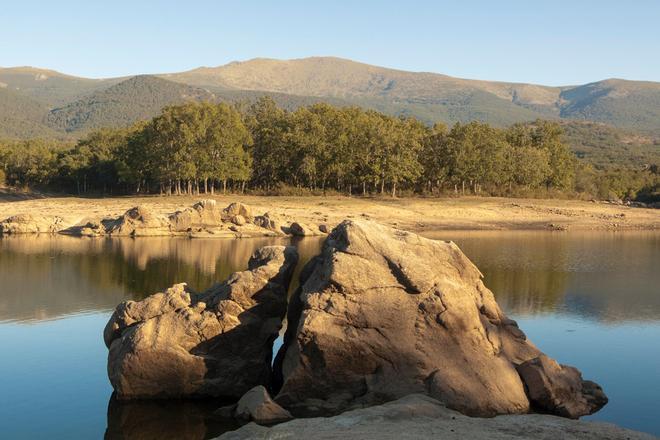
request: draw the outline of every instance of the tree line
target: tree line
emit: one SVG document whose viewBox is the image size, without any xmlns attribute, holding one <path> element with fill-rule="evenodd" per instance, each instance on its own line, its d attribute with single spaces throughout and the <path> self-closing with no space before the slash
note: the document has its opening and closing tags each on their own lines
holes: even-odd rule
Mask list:
<svg viewBox="0 0 660 440">
<path fill-rule="evenodd" d="M 80 194 L 118 194 L 133 193 L 192 194 L 250 190 L 274 194 L 286 192 L 325 193 L 329 191 L 360 195 L 409 193 L 440 194 L 446 193 L 496 195 L 584 195 L 603 198 L 612 196 L 634 198 L 639 194 L 658 194 L 658 166 L 640 170 L 598 170 L 578 160 L 565 143 L 561 126 L 554 122 L 539 120 L 502 129 L 480 122 L 458 123 L 449 128 L 441 123 L 430 127 L 413 118 L 392 116 L 356 107 L 337 107 L 319 103 L 289 111 L 278 107 L 272 99 L 264 97 L 251 104 L 193 103 L 167 107 L 155 118 L 126 128 L 95 130 L 74 144 L 42 140 L 0 142 L 0 181 L 15 186 L 46 188 Z"/>
</svg>

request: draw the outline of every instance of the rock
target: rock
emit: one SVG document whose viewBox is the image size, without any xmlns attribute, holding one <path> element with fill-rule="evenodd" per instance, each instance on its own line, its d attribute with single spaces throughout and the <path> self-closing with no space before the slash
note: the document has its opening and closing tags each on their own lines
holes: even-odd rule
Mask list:
<svg viewBox="0 0 660 440">
<path fill-rule="evenodd" d="M 330 229 L 327 224 L 320 224 L 319 227 L 320 232 L 325 233 L 323 234 L 328 234 L 330 231 Z"/>
<path fill-rule="evenodd" d="M 474 417 L 530 412 L 530 401 L 516 366 L 539 356 L 540 352 L 499 308 L 491 291 L 484 286 L 481 273 L 453 242 L 436 241 L 369 222 L 347 220 L 335 228 L 326 240 L 321 254 L 310 261 L 302 271 L 299 290 L 292 296 L 284 342 L 275 362 L 275 400 L 295 416 L 329 415 L 359 406 L 369 406 L 396 399 L 412 393 L 425 393 L 442 401 L 449 407 Z M 574 399 L 590 401 L 592 390 L 588 386 L 571 390 Z M 581 408 L 582 415 L 598 410 L 599 405 Z M 557 371 L 548 371 L 553 378 Z"/>
<path fill-rule="evenodd" d="M 526 386 L 527 393 L 533 408 L 543 412 L 551 413 L 566 417 L 575 419 L 583 415 L 593 413 L 605 405 L 608 400 L 600 386 L 590 381 L 583 381 L 580 372 L 573 367 L 558 364 L 555 360 L 542 354 L 537 357 L 520 364 L 517 369 Z"/>
<path fill-rule="evenodd" d="M 227 218 L 231 218 L 237 215 L 241 215 L 246 219 L 252 219 L 252 211 L 250 207 L 242 203 L 238 202 L 233 202 L 224 209 L 223 213 Z"/>
<path fill-rule="evenodd" d="M 308 439 L 329 440 L 353 440 L 446 439 L 503 439 L 578 440 L 653 440 L 655 436 L 624 429 L 608 423 L 569 420 L 547 415 L 506 415 L 485 419 L 468 417 L 450 409 L 430 397 L 417 394 L 378 406 L 350 411 L 331 418 L 319 418 L 297 419 L 268 428 L 252 423 L 246 425 L 235 431 L 225 433 L 217 438 L 224 440 Z"/>
<path fill-rule="evenodd" d="M 297 261 L 297 253 L 294 247 L 268 246 L 255 251 L 249 262 L 248 270 L 232 274 L 227 280 L 198 295 L 181 283 L 139 302 L 130 301 L 119 304 L 104 330 L 104 339 L 109 348 L 108 375 L 119 399 L 196 397 L 209 396 L 236 399 L 255 386 L 269 383 L 271 375 L 272 347 L 281 327 L 286 310 L 288 286 Z"/>
<path fill-rule="evenodd" d="M 303 223 L 297 222 L 293 222 L 289 227 L 288 231 L 291 235 L 298 236 L 317 236 L 322 234 L 318 227 L 314 227 L 310 225 Z"/>
<path fill-rule="evenodd" d="M 121 217 L 116 220 L 108 229 L 108 234 L 116 236 L 154 236 L 171 235 L 170 221 L 166 217 L 158 215 L 149 209 L 142 206 L 138 206 L 129 210 Z"/>
<path fill-rule="evenodd" d="M 246 218 L 239 214 L 232 216 L 231 221 L 232 223 L 238 226 L 241 226 L 246 224 Z"/>
<path fill-rule="evenodd" d="M 257 226 L 274 231 L 281 233 L 281 223 L 280 219 L 272 214 L 268 212 L 261 216 L 257 216 L 253 219 L 253 223 Z"/>
<path fill-rule="evenodd" d="M 26 213 L 12 216 L 0 222 L 0 235 L 36 233 L 55 233 L 59 231 L 64 227 L 62 218 L 58 216 L 49 216 Z"/>
<path fill-rule="evenodd" d="M 215 228 L 223 223 L 222 213 L 216 204 L 216 200 L 209 199 L 196 202 L 191 208 L 187 208 L 181 211 L 177 211 L 169 217 L 172 230 L 182 232 L 202 228 Z"/>
<path fill-rule="evenodd" d="M 256 386 L 243 395 L 236 405 L 233 408 L 233 416 L 240 419 L 254 422 L 261 425 L 268 425 L 290 420 L 292 419 L 291 414 L 272 400 L 266 389 L 262 386 Z"/>
</svg>

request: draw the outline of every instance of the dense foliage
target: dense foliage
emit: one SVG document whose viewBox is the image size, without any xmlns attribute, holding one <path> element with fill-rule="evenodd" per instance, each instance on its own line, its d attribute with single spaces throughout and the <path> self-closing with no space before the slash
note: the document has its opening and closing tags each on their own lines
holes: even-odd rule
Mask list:
<svg viewBox="0 0 660 440">
<path fill-rule="evenodd" d="M 324 193 L 330 190 L 350 194 L 389 193 L 394 196 L 400 191 L 433 194 L 449 193 L 495 195 L 577 195 L 605 198 L 634 198 L 641 194 L 649 200 L 658 195 L 658 168 L 601 170 L 579 162 L 564 142 L 562 127 L 556 123 L 539 120 L 502 129 L 478 122 L 458 123 L 450 128 L 438 123 L 432 129 L 414 118 L 394 117 L 370 110 L 317 103 L 291 111 L 279 107 L 267 96 L 249 105 L 193 103 L 167 107 L 156 118 L 122 129 L 95 130 L 74 145 L 36 140 L 0 144 L 0 169 L 9 185 L 49 188 L 78 193 L 213 193 L 218 188 L 243 191 L 247 188 L 272 193 L 287 191 Z"/>
</svg>

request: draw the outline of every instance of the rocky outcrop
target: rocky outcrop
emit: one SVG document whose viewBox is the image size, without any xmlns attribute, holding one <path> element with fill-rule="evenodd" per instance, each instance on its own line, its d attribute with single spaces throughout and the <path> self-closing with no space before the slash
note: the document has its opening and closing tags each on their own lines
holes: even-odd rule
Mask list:
<svg viewBox="0 0 660 440">
<path fill-rule="evenodd" d="M 548 415 L 533 414 L 525 415 L 506 415 L 485 419 L 471 418 L 447 408 L 437 400 L 424 395 L 411 395 L 383 405 L 350 411 L 332 418 L 319 418 L 297 419 L 269 428 L 251 423 L 235 431 L 225 433 L 218 438 L 224 440 L 263 439 L 371 440 L 428 439 L 471 439 L 526 440 L 531 438 L 543 440 L 653 440 L 654 436 L 621 428 L 607 423 L 569 420 Z"/>
<path fill-rule="evenodd" d="M 287 421 L 292 419 L 291 414 L 272 400 L 266 389 L 262 386 L 256 386 L 243 395 L 236 404 L 219 409 L 216 413 L 223 418 L 234 418 L 246 421 L 253 421 L 258 424 L 263 425 L 270 425 Z"/>
<path fill-rule="evenodd" d="M 324 233 L 317 227 L 319 226 L 314 226 L 309 224 L 297 222 L 292 222 L 288 229 L 288 233 L 292 235 L 301 237 L 306 236 L 313 236 L 324 235 Z"/>
<path fill-rule="evenodd" d="M 168 398 L 213 396 L 236 400 L 254 386 L 268 384 L 271 374 L 272 345 L 281 327 L 287 304 L 287 289 L 297 261 L 297 253 L 294 247 L 268 246 L 257 250 L 249 261 L 248 270 L 232 274 L 226 281 L 198 294 L 181 284 L 137 302 L 131 301 L 119 304 L 104 330 L 104 340 L 109 348 L 108 363 L 108 375 L 119 399 L 146 398 Z"/>
<path fill-rule="evenodd" d="M 169 219 L 164 216 L 159 215 L 147 208 L 141 206 L 137 206 L 127 211 L 111 225 L 107 230 L 107 234 L 117 236 L 156 236 L 169 235 L 171 231 Z"/>
<path fill-rule="evenodd" d="M 534 408 L 570 417 L 594 413 L 606 402 L 602 391 L 583 381 L 575 369 L 542 367 L 542 376 L 529 371 L 528 362 L 543 355 L 525 336 L 514 321 L 507 318 L 498 306 L 491 291 L 484 286 L 481 274 L 454 243 L 429 240 L 416 235 L 368 222 L 345 221 L 332 231 L 325 243 L 321 254 L 310 261 L 302 271 L 300 287 L 292 299 L 284 344 L 276 360 L 276 401 L 297 416 L 329 415 L 360 406 L 371 406 L 413 393 L 424 393 L 467 415 L 480 416 L 527 413 Z"/>
<path fill-rule="evenodd" d="M 26 213 L 12 216 L 0 222 L 0 235 L 43 233 L 55 233 L 64 228 L 63 219 L 58 216 L 39 215 Z"/>
<path fill-rule="evenodd" d="M 215 200 L 209 199 L 197 202 L 192 207 L 176 212 L 169 217 L 169 221 L 171 225 L 171 230 L 177 232 L 186 232 L 206 228 L 214 228 L 223 223 L 222 212 L 217 205 Z"/>
</svg>

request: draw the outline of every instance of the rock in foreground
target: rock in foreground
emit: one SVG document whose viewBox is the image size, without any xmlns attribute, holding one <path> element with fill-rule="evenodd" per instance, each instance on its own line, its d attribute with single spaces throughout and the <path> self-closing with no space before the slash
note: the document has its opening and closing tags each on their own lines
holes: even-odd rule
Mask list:
<svg viewBox="0 0 660 440">
<path fill-rule="evenodd" d="M 287 306 L 287 289 L 298 258 L 294 247 L 268 246 L 257 250 L 249 261 L 248 270 L 232 274 L 227 280 L 200 294 L 193 293 L 183 284 L 176 285 L 164 292 L 153 295 L 139 302 L 130 301 L 119 304 L 106 327 L 103 338 L 109 348 L 108 375 L 119 399 L 144 398 L 170 398 L 212 396 L 236 400 L 253 387 L 268 384 L 270 380 L 273 342 L 278 335 Z"/>
<path fill-rule="evenodd" d="M 597 422 L 575 421 L 557 417 L 537 414 L 500 416 L 486 419 L 468 417 L 447 408 L 436 400 L 424 395 L 411 395 L 383 405 L 350 411 L 332 418 L 320 418 L 298 419 L 269 428 L 252 423 L 218 437 L 223 440 L 266 439 L 364 440 L 437 439 L 478 439 L 501 440 L 509 439 L 568 440 L 653 440 L 654 436 L 620 428 L 614 425 Z"/>
<path fill-rule="evenodd" d="M 542 355 L 512 320 L 507 318 L 497 304 L 491 291 L 484 286 L 481 273 L 453 243 L 436 241 L 369 222 L 345 221 L 331 232 L 321 253 L 303 269 L 300 288 L 292 299 L 284 345 L 276 361 L 276 401 L 296 416 L 332 415 L 356 407 L 376 405 L 414 393 L 424 393 L 467 415 L 482 416 L 525 413 L 536 410 L 574 418 L 597 411 L 608 401 L 597 385 L 583 380 L 577 370 L 570 367 L 544 368 L 541 374 L 519 374 L 517 367 Z M 528 385 L 534 395 L 528 396 Z"/>
</svg>

